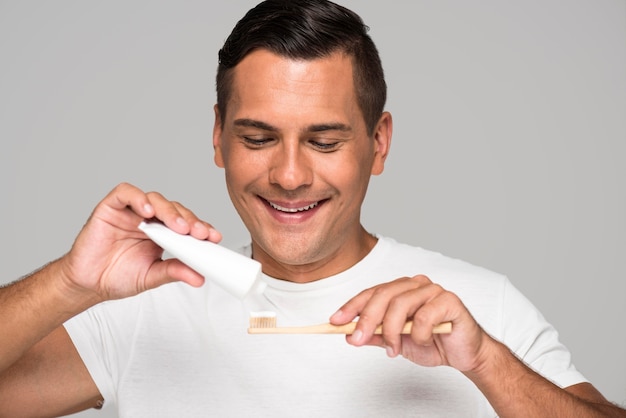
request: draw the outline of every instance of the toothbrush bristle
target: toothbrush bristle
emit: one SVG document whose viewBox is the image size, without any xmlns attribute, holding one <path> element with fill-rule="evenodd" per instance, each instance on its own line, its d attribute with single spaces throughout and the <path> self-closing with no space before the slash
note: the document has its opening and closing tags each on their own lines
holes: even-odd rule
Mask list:
<svg viewBox="0 0 626 418">
<path fill-rule="evenodd" d="M 250 328 L 275 328 L 277 323 L 276 313 L 269 311 L 264 311 L 260 312 L 251 312 L 250 317 Z"/>
</svg>

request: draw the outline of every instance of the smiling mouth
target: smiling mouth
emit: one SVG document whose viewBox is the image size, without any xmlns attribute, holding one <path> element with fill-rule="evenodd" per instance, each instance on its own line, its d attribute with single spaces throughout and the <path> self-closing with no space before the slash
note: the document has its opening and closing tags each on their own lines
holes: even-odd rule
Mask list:
<svg viewBox="0 0 626 418">
<path fill-rule="evenodd" d="M 267 201 L 270 206 L 274 209 L 282 212 L 289 213 L 293 213 L 304 212 L 310 210 L 314 208 L 320 204 L 320 202 L 315 202 L 309 205 L 297 208 L 289 208 L 278 205 L 269 201 Z"/>
</svg>

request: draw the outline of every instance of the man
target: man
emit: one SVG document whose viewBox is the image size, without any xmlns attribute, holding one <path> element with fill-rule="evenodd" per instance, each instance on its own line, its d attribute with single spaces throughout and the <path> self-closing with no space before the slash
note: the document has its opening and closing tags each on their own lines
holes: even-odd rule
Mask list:
<svg viewBox="0 0 626 418">
<path fill-rule="evenodd" d="M 109 403 L 117 404 L 121 416 L 495 416 L 624 416 L 626 412 L 611 405 L 571 364 L 567 350 L 559 343 L 555 332 L 503 276 L 369 233 L 360 223 L 360 211 L 370 176 L 382 173 L 390 145 L 393 119 L 384 109 L 386 89 L 379 57 L 358 16 L 330 2 L 297 0 L 263 2 L 240 20 L 220 52 L 214 134 L 215 163 L 224 169 L 230 198 L 251 234 L 251 245 L 242 251 L 262 263 L 268 287 L 259 302 L 275 310 L 282 324 L 303 324 L 329 321 L 339 325 L 359 318 L 357 328 L 345 343 L 332 336 L 251 336 L 245 332 L 249 308 L 176 260 L 161 260 L 162 251 L 136 228 L 143 218 L 158 218 L 177 232 L 219 243 L 220 233 L 179 204 L 154 192 L 146 193 L 129 184 L 120 184 L 97 206 L 67 255 L 0 292 L 1 335 L 0 354 L 0 414 L 8 416 L 60 415 Z M 454 325 L 450 335 L 432 335 L 432 325 L 449 320 Z M 410 335 L 399 335 L 407 318 L 414 324 Z M 373 335 L 374 327 L 382 323 L 383 335 Z"/>
</svg>

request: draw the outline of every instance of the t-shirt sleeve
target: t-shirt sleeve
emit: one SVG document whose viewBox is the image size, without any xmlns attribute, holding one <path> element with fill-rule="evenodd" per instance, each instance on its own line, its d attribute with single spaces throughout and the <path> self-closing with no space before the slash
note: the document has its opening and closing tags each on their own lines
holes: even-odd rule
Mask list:
<svg viewBox="0 0 626 418">
<path fill-rule="evenodd" d="M 546 321 L 538 309 L 507 280 L 504 287 L 503 304 L 504 311 L 503 320 L 503 342 L 520 358 L 530 367 L 543 376 L 562 388 L 587 381 L 583 375 L 577 371 L 571 360 L 571 355 L 569 351 L 559 340 L 558 333 L 554 327 Z"/>
<path fill-rule="evenodd" d="M 139 304 L 132 303 L 128 300 L 121 300 L 101 303 L 78 315 L 65 322 L 64 325 L 79 354 L 105 401 L 105 405 L 112 403 L 117 403 L 116 386 L 121 376 L 123 365 L 126 363 L 134 329 L 133 324 L 139 310 Z"/>
</svg>

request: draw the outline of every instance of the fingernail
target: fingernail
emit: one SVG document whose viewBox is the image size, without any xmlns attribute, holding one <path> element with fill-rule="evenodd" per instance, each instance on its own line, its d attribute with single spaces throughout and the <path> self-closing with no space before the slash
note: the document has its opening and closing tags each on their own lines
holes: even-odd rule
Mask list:
<svg viewBox="0 0 626 418">
<path fill-rule="evenodd" d="M 195 221 L 191 228 L 192 229 L 196 231 L 207 231 L 207 236 L 210 237 L 211 231 L 206 225 L 199 221 Z"/>
<path fill-rule="evenodd" d="M 331 318 L 338 317 L 342 315 L 342 311 L 340 310 L 336 311 L 333 315 L 332 313 Z"/>
<path fill-rule="evenodd" d="M 388 346 L 385 346 L 386 354 L 387 352 L 388 357 L 395 357 L 395 354 L 393 348 Z"/>
<path fill-rule="evenodd" d="M 152 215 L 154 212 L 154 210 L 151 204 L 148 203 L 143 206 L 143 208 L 146 213 L 147 214 Z"/>
<path fill-rule="evenodd" d="M 220 232 L 213 228 L 209 228 L 209 234 L 208 236 L 210 240 L 214 242 L 219 242 L 220 240 L 221 242 L 222 236 Z"/>
<path fill-rule="evenodd" d="M 182 226 L 187 226 L 187 223 L 182 217 L 178 217 L 176 220 L 177 223 Z"/>
<path fill-rule="evenodd" d="M 363 332 L 359 330 L 357 330 L 352 334 L 352 338 L 353 342 L 360 342 L 363 336 Z"/>
</svg>

